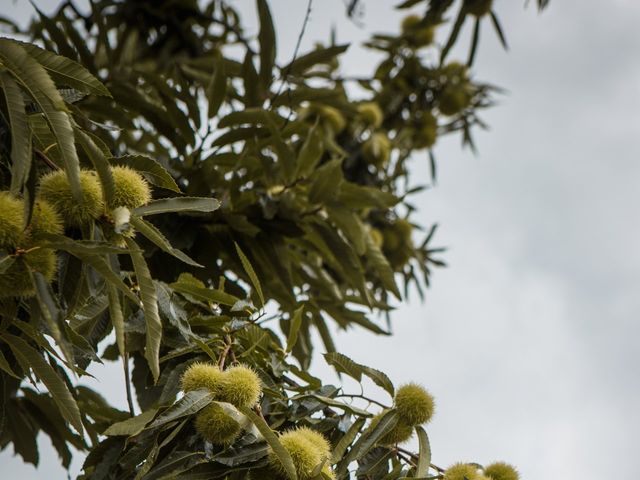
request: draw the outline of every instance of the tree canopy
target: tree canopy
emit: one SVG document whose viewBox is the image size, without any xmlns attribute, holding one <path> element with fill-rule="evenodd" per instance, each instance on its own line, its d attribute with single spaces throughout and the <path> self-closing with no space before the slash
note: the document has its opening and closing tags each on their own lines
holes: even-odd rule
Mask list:
<svg viewBox="0 0 640 480">
<path fill-rule="evenodd" d="M 364 47 L 380 52 L 382 61 L 356 79 L 343 75 L 339 60 L 350 45 L 330 43 L 297 54 L 286 65 L 276 63 L 277 34 L 267 0 L 256 0 L 260 32 L 248 35 L 232 2 L 184 0 L 91 0 L 87 12 L 66 1 L 50 16 L 39 11 L 26 32 L 3 19 L 11 35 L 0 39 L 0 380 L 2 395 L 0 445 L 38 465 L 37 433 L 46 433 L 67 468 L 75 451 L 87 454 L 80 479 L 228 478 L 361 479 L 429 478 L 514 480 L 518 476 L 509 464 L 457 464 L 447 469 L 433 465 L 426 428 L 434 410 L 433 398 L 422 385 L 395 385 L 388 376 L 335 350 L 331 330 L 354 328 L 388 336 L 394 301 L 404 301 L 413 288 L 422 297 L 434 267 L 444 265 L 433 243 L 435 228 L 415 224 L 411 156 L 426 151 L 435 178 L 436 160 L 431 149 L 444 135 L 458 135 L 473 148 L 473 130 L 484 125 L 478 114 L 491 105 L 496 88 L 475 78 L 473 67 L 481 24 L 490 25 L 506 47 L 506 39 L 491 0 L 408 0 L 397 6 L 408 14 L 396 34 L 374 34 Z M 129 412 L 112 407 L 100 393 L 81 384 L 90 364 L 105 361 L 121 361 Z M 386 404 L 322 381 L 307 372 L 316 347 L 335 370 L 358 381 L 368 378 L 389 395 Z M 451 61 L 450 52 L 465 24 L 473 24 L 467 62 Z M 416 435 L 418 452 L 398 446 Z M 447 31 L 444 45 L 435 43 L 435 31 Z M 312 345 L 315 330 L 323 345 Z"/>
</svg>

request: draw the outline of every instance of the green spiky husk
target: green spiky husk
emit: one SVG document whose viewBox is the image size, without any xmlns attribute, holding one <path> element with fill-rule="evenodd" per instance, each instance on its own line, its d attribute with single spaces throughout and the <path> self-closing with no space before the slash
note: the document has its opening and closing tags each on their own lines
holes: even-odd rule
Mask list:
<svg viewBox="0 0 640 480">
<path fill-rule="evenodd" d="M 57 257 L 54 251 L 50 249 L 38 248 L 22 254 L 4 273 L 0 275 L 0 298 L 5 297 L 17 297 L 26 298 L 35 295 L 35 288 L 31 279 L 30 271 L 38 272 L 42 274 L 47 282 L 51 282 L 53 279 L 57 270 Z"/>
<path fill-rule="evenodd" d="M 377 167 L 381 167 L 387 164 L 389 160 L 391 149 L 391 143 L 388 137 L 384 133 L 378 132 L 372 135 L 363 145 L 362 150 L 363 156 L 368 162 L 377 166 Z"/>
<path fill-rule="evenodd" d="M 395 400 L 395 405 L 399 416 L 405 424 L 413 426 L 422 424 L 428 422 L 431 418 L 435 409 L 435 403 L 432 395 L 421 386 L 414 383 L 410 383 L 402 386 L 396 391 Z"/>
<path fill-rule="evenodd" d="M 439 97 L 439 103 L 438 105 L 440 110 L 444 115 L 451 116 L 458 114 L 468 107 L 471 101 L 471 96 L 464 85 L 458 85 L 454 86 L 447 86 L 442 92 Z"/>
<path fill-rule="evenodd" d="M 80 180 L 82 192 L 82 203 L 78 202 L 74 199 L 68 179 L 64 171 L 59 170 L 45 175 L 40 180 L 39 196 L 51 204 L 62 216 L 67 226 L 78 227 L 90 223 L 100 217 L 104 211 L 104 206 L 101 186 L 97 176 L 94 172 L 86 170 L 80 171 Z"/>
<path fill-rule="evenodd" d="M 415 129 L 414 141 L 417 148 L 429 148 L 433 146 L 437 139 L 437 120 L 434 115 L 429 112 L 422 115 L 416 131 Z"/>
<path fill-rule="evenodd" d="M 202 363 L 198 362 L 189 366 L 182 376 L 181 381 L 182 390 L 186 392 L 199 389 L 206 389 L 213 393 L 216 400 L 220 399 L 219 398 L 223 383 L 224 374 L 217 365 L 210 363 Z"/>
<path fill-rule="evenodd" d="M 373 102 L 364 102 L 357 107 L 358 112 L 365 124 L 374 128 L 378 128 L 382 124 L 384 117 L 383 113 L 380 107 L 377 103 Z"/>
<path fill-rule="evenodd" d="M 323 457 L 317 446 L 308 439 L 306 433 L 300 432 L 300 428 L 282 433 L 279 438 L 280 442 L 290 455 L 297 473 L 300 480 L 305 480 L 310 479 L 315 468 L 323 461 Z M 286 470 L 275 453 L 270 451 L 269 457 L 270 467 L 277 476 L 284 476 L 286 479 Z"/>
<path fill-rule="evenodd" d="M 417 27 L 423 19 L 419 15 L 415 14 L 411 14 L 403 18 L 401 22 L 401 31 L 404 33 L 408 33 L 417 28 Z"/>
<path fill-rule="evenodd" d="M 511 465 L 505 462 L 494 462 L 484 468 L 484 474 L 492 480 L 519 480 L 520 476 L 517 470 Z"/>
<path fill-rule="evenodd" d="M 230 403 L 236 406 L 253 407 L 258 401 L 262 392 L 261 382 L 260 379 L 253 369 L 243 365 L 239 365 L 230 368 L 224 372 L 220 394 L 220 400 Z"/>
<path fill-rule="evenodd" d="M 456 463 L 447 468 L 444 473 L 443 480 L 480 480 L 481 476 L 477 470 L 476 466 L 470 464 L 462 463 Z"/>
<path fill-rule="evenodd" d="M 296 431 L 299 435 L 307 440 L 317 448 L 322 458 L 326 458 L 329 459 L 331 454 L 331 445 L 325 436 L 321 433 L 317 431 L 307 427 L 299 427 Z"/>
<path fill-rule="evenodd" d="M 226 413 L 220 405 L 214 403 L 204 408 L 196 417 L 195 424 L 197 432 L 205 439 L 215 445 L 230 445 L 237 439 L 241 432 L 241 427 L 239 423 Z"/>
<path fill-rule="evenodd" d="M 413 427 L 401 421 L 399 421 L 394 428 L 383 436 L 378 442 L 381 445 L 394 445 L 406 442 L 413 436 Z M 386 409 L 371 419 L 370 428 L 374 428 L 386 412 Z"/>
<path fill-rule="evenodd" d="M 329 106 L 321 106 L 318 110 L 319 114 L 324 121 L 329 125 L 334 133 L 340 133 L 346 126 L 346 121 L 342 113 L 337 109 L 333 107 Z"/>
<path fill-rule="evenodd" d="M 6 249 L 11 250 L 15 249 L 18 245 L 22 232 L 24 220 L 24 215 L 23 202 L 12 195 L 8 192 L 0 192 L 0 249 Z"/>
<path fill-rule="evenodd" d="M 64 232 L 63 219 L 56 209 L 47 201 L 43 199 L 39 199 L 34 204 L 31 221 L 29 228 L 32 240 L 37 240 L 40 235 L 44 233 L 53 234 L 61 234 Z"/>
<path fill-rule="evenodd" d="M 376 228 L 372 228 L 369 233 L 372 241 L 378 248 L 382 249 L 384 245 L 384 236 L 382 232 L 378 229 Z"/>
<path fill-rule="evenodd" d="M 109 204 L 109 208 L 125 207 L 131 210 L 147 204 L 151 199 L 151 190 L 147 181 L 137 171 L 125 166 L 116 166 L 111 169 L 114 182 L 114 193 L 113 198 Z"/>
</svg>

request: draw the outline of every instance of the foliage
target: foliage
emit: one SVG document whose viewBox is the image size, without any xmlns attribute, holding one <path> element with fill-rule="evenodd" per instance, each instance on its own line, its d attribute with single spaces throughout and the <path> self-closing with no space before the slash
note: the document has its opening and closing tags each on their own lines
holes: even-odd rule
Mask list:
<svg viewBox="0 0 640 480">
<path fill-rule="evenodd" d="M 421 296 L 434 266 L 443 265 L 431 243 L 435 226 L 424 235 L 412 219 L 410 158 L 434 145 L 441 136 L 458 133 L 472 146 L 471 129 L 482 125 L 477 111 L 491 105 L 492 86 L 476 81 L 470 70 L 477 44 L 479 22 L 487 15 L 502 38 L 497 17 L 462 2 L 449 39 L 442 49 L 432 42 L 434 29 L 444 29 L 454 5 L 452 1 L 407 1 L 398 8 L 420 11 L 398 35 L 375 35 L 367 45 L 383 55 L 373 74 L 357 79 L 342 77 L 338 58 L 349 46 L 330 44 L 297 56 L 285 65 L 276 65 L 276 35 L 267 0 L 256 0 L 261 27 L 255 40 L 244 31 L 238 13 L 226 2 L 92 0 L 87 15 L 67 1 L 50 17 L 39 12 L 29 31 L 33 44 L 0 37 L 0 286 L 0 381 L 2 385 L 1 447 L 11 446 L 27 462 L 38 464 L 37 433 L 48 434 L 67 468 L 74 450 L 88 452 L 81 478 L 266 478 L 392 478 L 442 476 L 443 470 L 431 465 L 429 442 L 422 425 L 433 413 L 433 398 L 417 384 L 407 388 L 372 420 L 377 402 L 353 403 L 356 396 L 309 375 L 313 328 L 320 334 L 328 363 L 357 381 L 367 377 L 393 397 L 396 389 L 388 376 L 335 351 L 330 325 L 388 334 L 393 299 L 403 300 L 412 285 Z M 79 383 L 92 362 L 122 361 L 129 413 L 114 408 L 98 393 Z M 466 17 L 473 17 L 476 28 L 467 66 L 446 59 Z M 419 441 L 418 454 L 396 446 L 415 431 Z M 57 228 L 42 228 L 42 205 L 51 207 Z M 435 178 L 435 159 L 429 149 L 429 163 Z"/>
</svg>

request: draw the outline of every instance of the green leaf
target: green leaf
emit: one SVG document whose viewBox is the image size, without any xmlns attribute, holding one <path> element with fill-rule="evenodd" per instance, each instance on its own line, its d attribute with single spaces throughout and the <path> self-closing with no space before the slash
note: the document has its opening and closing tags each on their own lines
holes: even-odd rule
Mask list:
<svg viewBox="0 0 640 480">
<path fill-rule="evenodd" d="M 240 258 L 242 265 L 258 295 L 261 302 L 261 306 L 264 307 L 265 303 L 265 300 L 260 282 L 249 260 L 243 252 L 240 247 L 236 242 L 235 244 L 236 252 Z"/>
<path fill-rule="evenodd" d="M 19 380 L 22 380 L 22 378 L 16 375 L 1 350 L 0 351 L 0 369 L 1 369 L 9 375 Z"/>
<path fill-rule="evenodd" d="M 347 455 L 340 464 L 339 470 L 344 465 L 348 466 L 348 464 L 361 458 L 382 438 L 394 428 L 398 422 L 398 415 L 394 408 L 382 414 L 380 419 L 373 428 L 370 426 L 363 432 Z"/>
<path fill-rule="evenodd" d="M 354 406 L 329 397 L 324 396 L 316 394 L 310 394 L 304 396 L 311 397 L 326 405 L 343 410 L 345 411 L 359 416 L 365 418 L 372 416 L 370 413 Z"/>
<path fill-rule="evenodd" d="M 174 291 L 192 296 L 197 299 L 203 301 L 216 303 L 229 306 L 234 306 L 240 299 L 221 290 L 199 287 L 190 283 L 178 281 L 169 285 Z"/>
<path fill-rule="evenodd" d="M 151 424 L 146 427 L 148 429 L 156 428 L 186 416 L 194 414 L 211 403 L 214 397 L 213 393 L 203 389 L 188 392 L 179 400 L 157 417 Z"/>
<path fill-rule="evenodd" d="M 316 123 L 308 133 L 299 153 L 296 168 L 296 176 L 307 176 L 313 172 L 316 166 L 321 159 L 324 152 L 323 132 L 318 122 Z"/>
<path fill-rule="evenodd" d="M 247 107 L 258 107 L 261 103 L 259 96 L 259 83 L 258 76 L 253 61 L 253 56 L 250 50 L 247 50 L 242 66 L 242 74 L 244 89 L 244 102 Z"/>
<path fill-rule="evenodd" d="M 145 348 L 144 356 L 148 363 L 154 379 L 154 384 L 158 379 L 160 374 L 159 361 L 159 354 L 162 337 L 162 323 L 159 315 L 157 297 L 151 274 L 149 270 L 143 255 L 135 241 L 130 238 L 125 238 L 127 245 L 131 250 L 130 254 L 140 291 L 146 327 Z"/>
<path fill-rule="evenodd" d="M 77 253 L 87 255 L 116 254 L 125 254 L 130 252 L 127 249 L 116 246 L 109 242 L 86 240 L 74 240 L 63 235 L 44 233 L 40 233 L 39 236 L 42 240 L 38 245 L 47 248 L 63 250 L 73 254 Z"/>
<path fill-rule="evenodd" d="M 504 36 L 503 30 L 497 17 L 493 10 L 490 14 L 493 26 L 504 49 L 508 51 L 508 46 L 505 35 Z"/>
<path fill-rule="evenodd" d="M 28 52 L 30 56 L 42 65 L 52 79 L 60 85 L 74 88 L 80 91 L 95 95 L 111 97 L 111 95 L 107 88 L 94 76 L 80 64 L 68 58 L 43 49 L 33 44 L 21 42 L 13 40 L 14 43 L 18 44 Z"/>
<path fill-rule="evenodd" d="M 359 417 L 349 428 L 345 434 L 343 435 L 335 446 L 332 453 L 332 463 L 336 464 L 343 458 L 344 454 L 355 438 L 361 432 L 362 428 L 366 421 L 367 418 Z"/>
<path fill-rule="evenodd" d="M 359 217 L 353 211 L 346 209 L 342 206 L 327 206 L 327 212 L 331 220 L 342 232 L 346 238 L 350 241 L 358 255 L 363 255 L 366 250 L 366 239 L 369 235 Z"/>
<path fill-rule="evenodd" d="M 293 314 L 291 319 L 289 332 L 287 337 L 287 341 L 286 352 L 290 353 L 295 345 L 298 339 L 298 334 L 302 323 L 303 315 L 304 305 L 302 305 L 297 309 L 295 310 Z"/>
<path fill-rule="evenodd" d="M 176 192 L 180 194 L 180 190 L 171 174 L 159 163 L 154 159 L 141 155 L 126 155 L 119 157 L 114 157 L 109 160 L 111 164 L 118 165 L 127 166 L 136 170 L 144 176 L 147 181 L 156 186 Z"/>
<path fill-rule="evenodd" d="M 290 480 L 296 480 L 298 478 L 294 464 L 290 454 L 281 444 L 277 436 L 262 417 L 258 415 L 249 408 L 243 406 L 238 408 L 240 412 L 247 416 L 260 432 L 275 454 L 284 467 Z"/>
<path fill-rule="evenodd" d="M 144 428 L 155 416 L 158 411 L 157 407 L 152 409 L 135 416 L 136 417 L 128 418 L 120 422 L 114 423 L 101 434 L 110 437 L 121 435 L 125 435 L 129 437 L 132 437 L 139 434 Z"/>
<path fill-rule="evenodd" d="M 45 361 L 40 353 L 19 337 L 5 333 L 1 337 L 9 346 L 18 361 L 25 372 L 32 369 L 38 379 L 44 383 L 63 416 L 74 428 L 78 433 L 82 434 L 84 430 L 78 406 L 74 398 L 69 391 L 65 382 L 60 378 L 52 367 Z"/>
<path fill-rule="evenodd" d="M 317 64 L 330 62 L 331 60 L 347 50 L 349 45 L 343 45 L 333 46 L 326 48 L 319 48 L 305 55 L 299 57 L 283 68 L 283 71 L 287 73 L 287 74 L 296 75 L 303 73 L 304 71 Z"/>
<path fill-rule="evenodd" d="M 395 280 L 395 274 L 387 259 L 380 248 L 376 245 L 370 235 L 367 233 L 365 237 L 366 247 L 366 258 L 376 272 L 380 280 L 385 288 L 393 293 L 398 300 L 402 300 L 401 293 Z"/>
<path fill-rule="evenodd" d="M 0 86 L 4 92 L 11 129 L 11 183 L 10 190 L 13 195 L 18 195 L 27 181 L 31 167 L 32 149 L 31 133 L 25 109 L 24 99 L 20 88 L 11 75 L 5 72 L 0 72 Z"/>
<path fill-rule="evenodd" d="M 133 210 L 133 214 L 142 217 L 148 215 L 152 215 L 173 212 L 185 212 L 189 211 L 206 212 L 210 212 L 214 211 L 220 207 L 220 202 L 214 198 L 196 197 L 183 197 L 179 198 L 170 198 L 155 200 L 146 205 Z"/>
<path fill-rule="evenodd" d="M 311 177 L 311 185 L 309 191 L 309 199 L 310 203 L 324 203 L 334 199 L 338 192 L 343 181 L 342 166 L 342 159 L 336 158 L 326 163 L 317 169 Z"/>
<path fill-rule="evenodd" d="M 259 51 L 260 63 L 259 79 L 264 93 L 268 92 L 272 79 L 272 73 L 275 62 L 276 54 L 276 37 L 271 13 L 268 4 L 266 0 L 257 0 L 257 5 L 258 15 L 260 22 L 260 28 L 258 36 L 258 40 L 260 45 L 260 53 Z"/>
<path fill-rule="evenodd" d="M 224 61 L 219 52 L 216 56 L 214 68 L 214 72 L 208 85 L 206 92 L 208 103 L 208 117 L 211 118 L 215 117 L 219 110 L 226 96 L 227 84 L 227 78 L 224 66 Z"/>
<path fill-rule="evenodd" d="M 393 384 L 387 375 L 380 371 L 357 363 L 348 357 L 337 352 L 324 353 L 324 357 L 327 363 L 335 368 L 339 372 L 344 373 L 350 376 L 360 382 L 363 375 L 367 376 L 377 385 L 384 389 L 393 397 L 395 392 Z"/>
<path fill-rule="evenodd" d="M 113 201 L 115 190 L 114 181 L 109 164 L 104 154 L 89 135 L 82 131 L 79 127 L 75 126 L 76 139 L 87 155 L 94 166 L 98 174 L 102 188 L 105 204 L 110 205 Z"/>
<path fill-rule="evenodd" d="M 428 436 L 424 429 L 420 425 L 415 427 L 419 442 L 419 451 L 418 462 L 416 466 L 415 477 L 424 477 L 428 475 L 428 471 L 431 461 L 431 449 Z"/>
<path fill-rule="evenodd" d="M 125 325 L 121 302 L 116 288 L 111 283 L 107 283 L 107 288 L 109 304 L 109 310 L 111 322 L 114 328 L 118 350 L 122 358 L 124 359 L 126 354 L 125 337 Z"/>
<path fill-rule="evenodd" d="M 384 210 L 394 206 L 400 201 L 396 196 L 388 192 L 383 191 L 377 188 L 359 185 L 351 182 L 343 182 L 339 195 L 337 200 L 341 203 L 348 207 L 356 209 L 376 207 Z"/>
<path fill-rule="evenodd" d="M 132 216 L 130 219 L 130 224 L 140 233 L 162 250 L 189 265 L 202 268 L 204 267 L 181 251 L 173 247 L 165 236 L 154 225 L 140 217 Z"/>
<path fill-rule="evenodd" d="M 24 49 L 14 42 L 4 38 L 0 38 L 0 59 L 6 69 L 10 71 L 31 97 L 44 114 L 58 145 L 59 149 L 71 187 L 75 201 L 82 202 L 79 161 L 75 147 L 73 131 L 69 117 L 65 110 L 65 105 L 63 100 L 45 69 L 30 56 Z"/>
</svg>

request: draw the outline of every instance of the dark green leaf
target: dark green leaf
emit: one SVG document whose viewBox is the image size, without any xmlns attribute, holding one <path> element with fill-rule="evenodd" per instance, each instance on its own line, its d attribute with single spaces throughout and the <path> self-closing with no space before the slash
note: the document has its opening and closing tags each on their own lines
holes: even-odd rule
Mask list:
<svg viewBox="0 0 640 480">
<path fill-rule="evenodd" d="M 363 374 L 367 376 L 379 386 L 385 390 L 392 396 L 394 395 L 394 388 L 393 384 L 386 374 L 378 370 L 356 363 L 347 356 L 337 352 L 324 353 L 324 357 L 328 364 L 333 366 L 337 371 L 348 375 L 360 382 Z"/>
<path fill-rule="evenodd" d="M 169 198 L 156 200 L 151 202 L 147 205 L 134 209 L 132 213 L 141 217 L 148 215 L 152 215 L 171 212 L 211 212 L 219 208 L 220 202 L 214 198 L 194 197 L 182 197 L 178 198 Z"/>
<path fill-rule="evenodd" d="M 287 473 L 290 480 L 296 480 L 298 478 L 294 464 L 290 454 L 281 444 L 277 436 L 261 416 L 259 416 L 249 408 L 245 407 L 239 407 L 240 412 L 247 416 L 251 422 L 255 425 L 280 461 Z"/>
<path fill-rule="evenodd" d="M 11 129 L 11 184 L 10 189 L 13 195 L 18 195 L 21 191 L 27 180 L 31 166 L 32 148 L 31 133 L 25 109 L 24 99 L 21 91 L 16 81 L 7 72 L 0 72 L 0 86 L 4 92 Z"/>
<path fill-rule="evenodd" d="M 157 409 L 150 409 L 134 417 L 113 424 L 102 433 L 103 435 L 110 436 L 134 436 L 142 432 L 146 425 L 153 419 L 157 412 Z"/>
<path fill-rule="evenodd" d="M 27 342 L 16 336 L 8 334 L 2 334 L 2 339 L 7 343 L 25 371 L 32 369 L 38 379 L 44 383 L 64 418 L 71 423 L 78 433 L 82 434 L 84 430 L 78 406 L 73 396 L 72 396 L 65 383 L 58 375 L 55 371 L 43 358 L 41 354 L 30 346 Z"/>
<path fill-rule="evenodd" d="M 126 155 L 124 156 L 111 158 L 109 161 L 114 165 L 118 165 L 127 166 L 136 170 L 140 173 L 152 184 L 165 189 L 180 193 L 180 189 L 171 175 L 163 166 L 154 159 L 141 155 Z"/>
<path fill-rule="evenodd" d="M 151 275 L 143 255 L 134 240 L 130 238 L 125 238 L 127 245 L 131 251 L 130 253 L 140 291 L 146 327 L 146 333 L 145 350 L 144 355 L 148 363 L 155 382 L 157 382 L 160 374 L 159 361 L 159 354 L 162 337 L 162 324 L 158 310 L 157 296 Z"/>
</svg>

